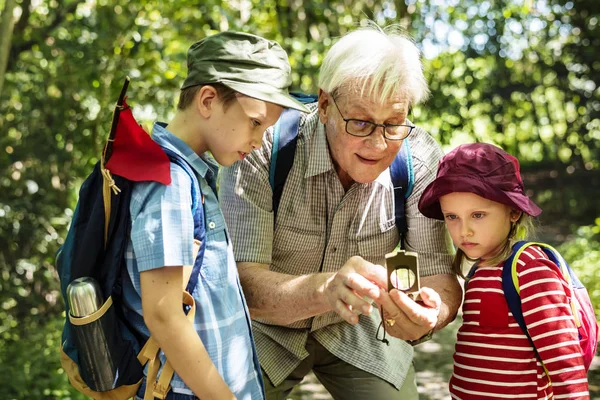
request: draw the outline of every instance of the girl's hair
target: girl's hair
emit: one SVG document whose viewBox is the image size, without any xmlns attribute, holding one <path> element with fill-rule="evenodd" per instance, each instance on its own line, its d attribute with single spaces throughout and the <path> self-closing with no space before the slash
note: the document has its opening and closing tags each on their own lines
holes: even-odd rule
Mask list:
<svg viewBox="0 0 600 400">
<path fill-rule="evenodd" d="M 182 111 L 188 108 L 193 102 L 199 90 L 204 86 L 209 85 L 215 88 L 219 97 L 219 100 L 223 106 L 224 110 L 227 110 L 228 106 L 232 103 L 238 93 L 238 92 L 220 83 L 208 83 L 204 84 L 201 84 L 189 87 L 182 90 L 181 91 L 178 103 L 177 108 Z"/>
<path fill-rule="evenodd" d="M 379 27 L 375 22 L 369 21 L 367 25 L 344 36 L 336 43 L 332 47 L 323 60 L 319 75 L 318 87 L 326 92 L 331 93 L 341 88 L 359 89 L 359 95 L 375 96 L 378 101 L 383 102 L 396 94 L 406 96 L 411 107 L 426 99 L 429 93 L 426 81 L 424 77 L 420 54 L 415 44 L 399 25 L 391 25 L 384 28 Z"/>
<path fill-rule="evenodd" d="M 512 223 L 511 229 L 508 235 L 501 251 L 496 256 L 486 260 L 486 264 L 493 265 L 497 265 L 503 262 L 510 257 L 514 243 L 520 240 L 523 240 L 533 235 L 535 230 L 533 217 L 523 212 L 521 216 L 516 222 Z M 462 269 L 463 260 L 466 258 L 472 261 L 477 261 L 468 258 L 464 252 L 459 248 L 456 253 L 452 265 L 453 272 L 459 276 L 465 279 Z"/>
</svg>

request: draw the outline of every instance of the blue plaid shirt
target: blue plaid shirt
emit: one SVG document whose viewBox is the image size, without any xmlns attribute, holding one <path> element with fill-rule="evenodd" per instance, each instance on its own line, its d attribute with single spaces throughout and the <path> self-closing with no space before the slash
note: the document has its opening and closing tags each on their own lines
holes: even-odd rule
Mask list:
<svg viewBox="0 0 600 400">
<path fill-rule="evenodd" d="M 204 154 L 200 157 L 183 141 L 166 130 L 162 124 L 155 123 L 152 136 L 158 144 L 175 152 L 192 167 L 198 178 L 203 196 L 206 225 L 206 248 L 198 282 L 193 292 L 197 307 L 194 326 L 219 373 L 237 398 L 248 400 L 265 398 L 262 377 L 251 331 L 250 317 L 240 283 L 231 245 L 221 210 L 214 189 L 219 165 L 211 158 Z M 123 307 L 125 315 L 139 333 L 146 337 L 150 335 L 142 316 L 140 272 L 171 266 L 192 265 L 194 260 L 193 245 L 192 185 L 190 178 L 180 166 L 171 163 L 171 184 L 167 186 L 153 182 L 141 182 L 135 184 L 130 205 L 132 223 L 131 236 L 126 253 L 127 273 L 123 278 Z M 176 373 L 171 382 L 173 393 L 194 395 Z M 165 356 L 161 352 L 161 362 L 165 363 Z"/>
</svg>

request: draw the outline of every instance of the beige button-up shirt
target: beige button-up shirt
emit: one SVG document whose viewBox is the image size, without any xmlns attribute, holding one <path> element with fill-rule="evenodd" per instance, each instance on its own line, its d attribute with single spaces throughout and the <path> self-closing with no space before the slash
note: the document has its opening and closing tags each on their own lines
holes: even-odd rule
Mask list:
<svg viewBox="0 0 600 400">
<path fill-rule="evenodd" d="M 220 200 L 232 239 L 236 261 L 269 264 L 272 271 L 288 274 L 299 275 L 338 271 L 351 256 L 358 255 L 375 264 L 384 265 L 384 256 L 398 246 L 399 236 L 395 227 L 393 191 L 389 170 L 384 171 L 374 182 L 364 184 L 356 183 L 346 192 L 339 180 L 330 157 L 324 127 L 313 104 L 313 112 L 302 117 L 294 162 L 282 194 L 275 224 L 272 209 L 272 192 L 269 182 L 269 175 L 273 137 L 271 128 L 265 135 L 261 149 L 252 152 L 246 158 L 221 172 Z M 391 338 L 389 347 L 374 338 L 381 319 L 378 311 L 369 316 L 361 315 L 358 325 L 349 325 L 332 311 L 286 326 L 273 325 L 266 321 L 252 321 L 261 366 L 274 385 L 280 385 L 308 354 L 305 347 L 309 333 L 334 355 L 348 363 L 384 379 L 399 389 L 402 385 L 413 356 L 413 348 L 402 340 Z M 442 221 L 425 218 L 418 210 L 417 204 L 423 190 L 435 177 L 439 160 L 443 155 L 440 146 L 423 130 L 417 127 L 409 137 L 415 180 L 413 192 L 406 202 L 406 213 L 409 231 L 406 236 L 406 249 L 419 252 L 420 275 L 451 274 L 451 242 Z"/>
</svg>

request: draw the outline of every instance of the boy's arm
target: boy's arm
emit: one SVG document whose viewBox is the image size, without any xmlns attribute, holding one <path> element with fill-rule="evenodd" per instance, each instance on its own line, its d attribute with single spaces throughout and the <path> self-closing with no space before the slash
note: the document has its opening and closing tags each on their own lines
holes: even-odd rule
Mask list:
<svg viewBox="0 0 600 400">
<path fill-rule="evenodd" d="M 187 319 L 182 308 L 183 267 L 164 267 L 143 272 L 140 275 L 142 305 L 144 320 L 151 333 L 165 354 L 173 368 L 195 395 L 204 400 L 209 399 L 236 399 L 220 375 L 208 354 L 197 332 Z"/>
</svg>

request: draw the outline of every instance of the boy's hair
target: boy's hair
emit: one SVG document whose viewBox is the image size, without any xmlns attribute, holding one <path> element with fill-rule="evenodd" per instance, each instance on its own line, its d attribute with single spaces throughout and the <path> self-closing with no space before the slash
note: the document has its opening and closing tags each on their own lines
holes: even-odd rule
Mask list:
<svg viewBox="0 0 600 400">
<path fill-rule="evenodd" d="M 399 25 L 391 25 L 384 28 L 379 27 L 375 22 L 369 21 L 367 25 L 344 36 L 334 44 L 325 57 L 320 70 L 318 84 L 319 88 L 329 93 L 348 86 L 356 85 L 361 95 L 376 96 L 378 101 L 384 101 L 394 94 L 400 94 L 407 97 L 411 106 L 415 105 L 426 99 L 429 93 L 423 70 L 419 51 L 415 44 Z"/>
<path fill-rule="evenodd" d="M 188 108 L 193 102 L 197 94 L 201 88 L 208 85 L 214 87 L 217 92 L 219 100 L 223 106 L 225 112 L 229 106 L 236 99 L 238 92 L 220 83 L 212 83 L 210 84 L 202 84 L 189 87 L 181 90 L 177 108 L 182 111 Z"/>
<path fill-rule="evenodd" d="M 528 237 L 534 234 L 534 218 L 524 212 L 519 219 L 511 225 L 511 229 L 507 237 L 504 245 L 501 251 L 496 256 L 486 260 L 486 264 L 493 265 L 497 265 L 503 262 L 511 256 L 513 244 L 520 240 L 524 240 Z M 457 251 L 452 264 L 452 269 L 454 273 L 463 278 L 466 278 L 462 270 L 462 264 L 464 259 L 467 258 L 466 254 L 459 248 Z"/>
</svg>

